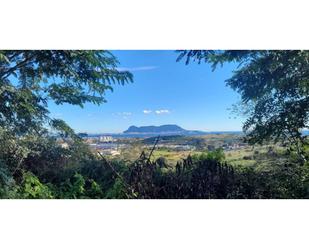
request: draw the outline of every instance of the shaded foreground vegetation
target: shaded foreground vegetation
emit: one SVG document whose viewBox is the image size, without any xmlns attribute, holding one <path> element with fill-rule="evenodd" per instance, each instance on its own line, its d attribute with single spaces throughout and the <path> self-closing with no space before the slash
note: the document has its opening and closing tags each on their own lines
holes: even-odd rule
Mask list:
<svg viewBox="0 0 309 249">
<path fill-rule="evenodd" d="M 119 71 L 119 61 L 108 51 L 40 50 L 7 50 L 0 52 L 0 198 L 7 198 L 308 198 L 308 149 L 309 143 L 301 130 L 309 128 L 309 59 L 309 51 L 287 50 L 280 51 L 270 50 L 253 51 L 219 50 L 205 51 L 201 50 L 181 51 L 177 60 L 205 62 L 215 68 L 226 63 L 234 63 L 238 65 L 231 78 L 226 80 L 226 84 L 241 95 L 241 100 L 235 109 L 235 113 L 247 116 L 243 129 L 250 144 L 262 144 L 270 141 L 287 143 L 287 160 L 273 160 L 265 171 L 258 167 L 228 165 L 221 156 L 219 151 L 190 156 L 170 168 L 163 158 L 152 160 L 153 149 L 149 155 L 142 153 L 138 160 L 131 162 L 120 160 L 107 160 L 92 153 L 89 149 L 63 120 L 52 118 L 47 105 L 52 102 L 57 105 L 68 104 L 83 107 L 86 103 L 101 104 L 105 102 L 105 93 L 112 89 L 113 84 L 126 84 L 134 81 L 131 72 Z M 68 140 L 69 148 L 62 148 L 48 132 L 50 131 Z M 245 155 L 243 160 L 251 159 Z"/>
<path fill-rule="evenodd" d="M 70 141 L 70 147 L 66 149 L 59 146 L 54 138 L 48 136 L 38 137 L 30 137 L 17 140 L 6 137 L 2 132 L 0 154 L 0 198 L 142 198 L 225 198 L 309 198 L 309 175 L 308 164 L 301 165 L 292 159 L 280 165 L 273 165 L 266 171 L 251 167 L 241 166 L 232 166 L 226 163 L 221 150 L 189 156 L 172 167 L 166 164 L 163 158 L 151 160 L 153 151 L 147 154 L 143 152 L 136 161 L 129 163 L 122 160 L 108 160 L 102 156 L 95 156 L 81 140 Z"/>
</svg>

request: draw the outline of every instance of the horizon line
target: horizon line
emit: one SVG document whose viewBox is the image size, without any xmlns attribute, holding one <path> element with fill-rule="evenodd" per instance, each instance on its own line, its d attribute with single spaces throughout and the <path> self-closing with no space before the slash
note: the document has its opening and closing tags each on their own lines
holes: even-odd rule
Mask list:
<svg viewBox="0 0 309 249">
<path fill-rule="evenodd" d="M 211 132 L 244 132 L 241 130 L 207 130 L 209 131 L 201 130 L 187 130 L 190 131 L 195 131 L 208 133 Z M 93 134 L 91 135 L 96 134 L 127 134 L 123 132 L 94 132 L 80 131 L 76 131 L 76 133 L 82 133 Z M 155 134 L 155 132 L 153 133 L 149 132 L 149 134 Z M 158 134 L 160 133 L 159 131 Z"/>
</svg>

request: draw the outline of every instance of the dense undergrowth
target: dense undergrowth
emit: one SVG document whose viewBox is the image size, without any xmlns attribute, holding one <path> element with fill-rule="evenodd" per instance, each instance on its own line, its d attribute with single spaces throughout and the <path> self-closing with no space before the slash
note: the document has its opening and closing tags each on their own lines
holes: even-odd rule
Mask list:
<svg viewBox="0 0 309 249">
<path fill-rule="evenodd" d="M 108 160 L 103 157 L 97 156 L 90 152 L 88 147 L 80 141 L 71 141 L 68 149 L 63 148 L 57 144 L 55 139 L 48 136 L 33 136 L 20 138 L 12 137 L 2 131 L 0 147 L 0 198 L 40 198 L 82 199 L 111 198 L 138 198 L 143 199 L 156 198 L 166 198 L 170 199 L 181 198 L 208 198 L 212 199 L 241 198 L 309 198 L 309 170 L 307 164 L 299 164 L 291 155 L 291 160 L 272 164 L 265 170 L 259 170 L 253 167 L 233 166 L 227 164 L 221 151 L 208 152 L 201 155 L 192 155 L 179 162 L 173 167 L 168 166 L 163 159 L 152 160 L 150 155 L 143 153 L 133 164 L 120 160 Z"/>
</svg>

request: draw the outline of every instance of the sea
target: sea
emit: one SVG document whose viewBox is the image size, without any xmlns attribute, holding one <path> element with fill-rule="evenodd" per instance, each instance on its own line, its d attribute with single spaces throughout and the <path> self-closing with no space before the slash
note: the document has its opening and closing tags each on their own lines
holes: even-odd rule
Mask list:
<svg viewBox="0 0 309 249">
<path fill-rule="evenodd" d="M 114 138 L 145 138 L 161 136 L 178 136 L 176 135 L 183 136 L 197 136 L 211 134 L 229 134 L 240 135 L 244 133 L 241 131 L 213 131 L 211 132 L 204 132 L 184 133 L 106 133 L 92 134 L 88 134 L 88 136 L 86 137 L 92 138 L 90 137 L 110 136 Z"/>
<path fill-rule="evenodd" d="M 145 138 L 161 136 L 173 136 L 177 135 L 184 136 L 198 136 L 212 134 L 218 134 L 216 135 L 225 134 L 241 135 L 245 134 L 241 131 L 211 131 L 209 132 L 204 132 L 184 133 L 106 133 L 90 134 L 89 133 L 87 137 L 92 138 L 90 137 L 110 136 L 114 138 Z M 305 130 L 302 132 L 304 136 L 309 136 L 309 130 Z"/>
</svg>

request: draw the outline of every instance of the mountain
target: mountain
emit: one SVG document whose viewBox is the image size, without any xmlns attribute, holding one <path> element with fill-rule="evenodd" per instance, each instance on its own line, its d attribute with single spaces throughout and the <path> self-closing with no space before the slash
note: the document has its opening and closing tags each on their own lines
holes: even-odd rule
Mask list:
<svg viewBox="0 0 309 249">
<path fill-rule="evenodd" d="M 129 134 L 185 134 L 196 133 L 199 131 L 189 131 L 184 129 L 177 125 L 173 125 L 169 124 L 170 125 L 152 126 L 143 126 L 139 127 L 135 126 L 131 126 L 125 131 L 122 133 Z"/>
</svg>

